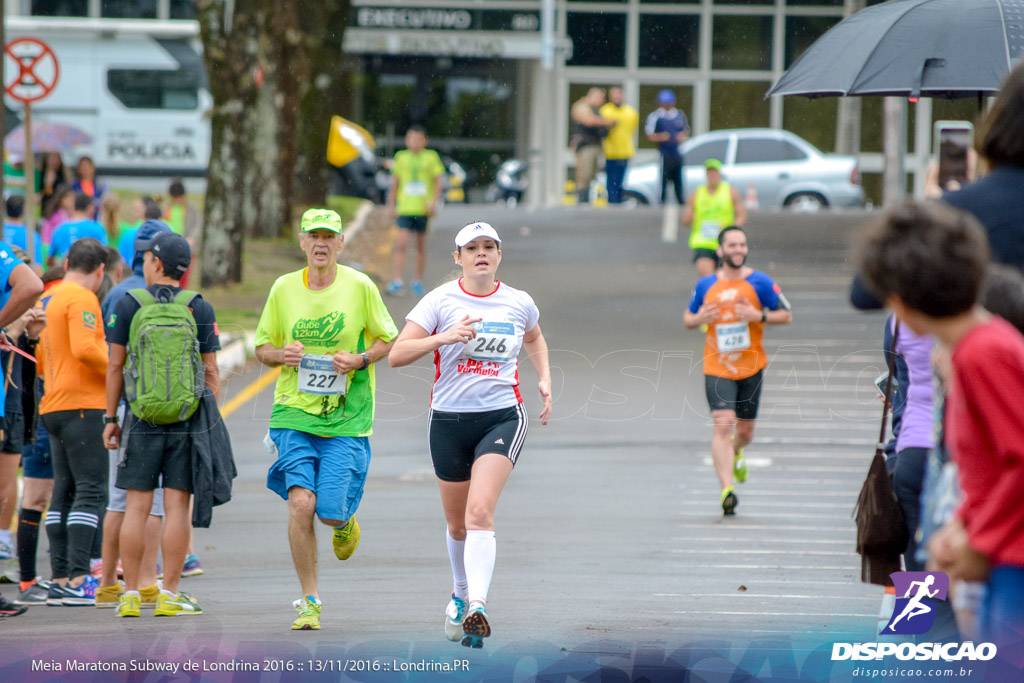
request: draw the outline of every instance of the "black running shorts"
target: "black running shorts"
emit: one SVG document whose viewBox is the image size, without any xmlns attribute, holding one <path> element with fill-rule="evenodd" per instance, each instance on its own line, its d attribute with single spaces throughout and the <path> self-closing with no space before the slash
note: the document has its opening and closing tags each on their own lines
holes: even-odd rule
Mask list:
<svg viewBox="0 0 1024 683">
<path fill-rule="evenodd" d="M 736 380 L 709 375 L 705 375 L 706 394 L 709 406 L 711 411 L 728 410 L 735 412 L 737 419 L 752 420 L 756 419 L 758 410 L 763 376 L 763 369 L 748 378 Z"/>
<path fill-rule="evenodd" d="M 477 458 L 488 453 L 499 454 L 509 458 L 515 464 L 524 442 L 528 427 L 528 418 L 524 406 L 520 403 L 513 407 L 483 412 L 459 413 L 431 411 L 428 432 L 429 447 L 436 475 L 442 481 L 457 482 L 469 481 L 472 467 Z"/>
<path fill-rule="evenodd" d="M 717 267 L 720 263 L 716 249 L 698 248 L 693 250 L 693 260 L 694 264 L 698 260 L 704 258 L 710 259 L 714 261 Z"/>
<path fill-rule="evenodd" d="M 154 425 L 139 418 L 130 421 L 126 420 L 127 434 L 122 433 L 122 439 L 126 439 L 123 459 L 118 465 L 115 482 L 116 488 L 148 491 L 163 487 L 191 492 L 193 488 L 192 476 L 191 431 L 192 420 L 164 425 Z"/>
</svg>

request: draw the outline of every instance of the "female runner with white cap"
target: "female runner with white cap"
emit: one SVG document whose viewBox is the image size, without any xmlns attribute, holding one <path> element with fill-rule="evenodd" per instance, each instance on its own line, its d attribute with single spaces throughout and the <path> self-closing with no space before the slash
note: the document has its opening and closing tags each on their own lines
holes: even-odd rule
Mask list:
<svg viewBox="0 0 1024 683">
<path fill-rule="evenodd" d="M 444 617 L 447 638 L 478 649 L 491 632 L 485 608 L 496 556 L 494 514 L 498 499 L 524 444 L 528 421 L 519 391 L 518 358 L 520 348 L 524 348 L 540 379 L 538 386 L 544 405 L 539 417 L 546 426 L 551 412 L 550 374 L 547 345 L 538 324 L 539 312 L 531 296 L 494 279 L 502 255 L 498 233 L 489 223 L 473 222 L 461 229 L 455 239 L 454 261 L 461 267 L 464 275 L 429 292 L 406 317 L 407 322 L 388 356 L 392 367 L 403 367 L 433 352 L 435 372 L 427 437 L 447 523 L 447 545 L 455 586 Z"/>
</svg>

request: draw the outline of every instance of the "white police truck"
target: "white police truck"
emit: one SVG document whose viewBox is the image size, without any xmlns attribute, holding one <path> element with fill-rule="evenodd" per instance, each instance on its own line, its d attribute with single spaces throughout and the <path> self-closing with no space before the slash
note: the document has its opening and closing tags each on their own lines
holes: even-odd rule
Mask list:
<svg viewBox="0 0 1024 683">
<path fill-rule="evenodd" d="M 211 105 L 196 21 L 119 20 L 79 18 L 8 17 L 6 21 L 7 42 L 26 36 L 46 42 L 56 55 L 60 71 L 56 88 L 49 96 L 33 104 L 32 120 L 64 124 L 80 129 L 90 137 L 92 142 L 72 148 L 64 154 L 65 163 L 72 166 L 81 155 L 93 157 L 99 176 L 107 178 L 158 179 L 162 187 L 170 177 L 205 177 L 210 151 L 209 113 Z M 24 105 L 6 96 L 8 131 L 21 122 Z M 13 68 L 9 57 L 5 68 Z"/>
</svg>

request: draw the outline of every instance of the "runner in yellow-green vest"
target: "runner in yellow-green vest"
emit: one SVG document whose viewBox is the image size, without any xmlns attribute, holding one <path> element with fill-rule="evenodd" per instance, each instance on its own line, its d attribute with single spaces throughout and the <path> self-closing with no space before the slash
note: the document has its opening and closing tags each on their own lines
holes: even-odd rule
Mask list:
<svg viewBox="0 0 1024 683">
<path fill-rule="evenodd" d="M 374 415 L 375 363 L 387 355 L 398 332 L 375 284 L 368 276 L 336 262 L 344 241 L 341 217 L 332 210 L 314 208 L 306 211 L 301 220 L 300 246 L 305 253 L 308 267 L 280 276 L 272 286 L 258 324 L 254 341 L 257 359 L 265 365 L 280 368 L 265 446 L 277 456 L 267 475 L 267 487 L 289 503 L 288 537 L 303 596 L 292 604 L 299 612 L 291 630 L 319 630 L 322 605 L 317 592 L 317 549 L 314 517 L 333 529 L 333 549 L 337 558 L 344 561 L 354 553 L 361 536 L 355 514 L 362 497 L 371 455 L 369 443 Z"/>
<path fill-rule="evenodd" d="M 706 277 L 714 272 L 718 264 L 717 250 L 718 246 L 718 233 L 723 229 L 732 225 L 743 226 L 747 219 L 746 211 L 737 190 L 722 180 L 722 163 L 716 159 L 707 159 L 704 164 L 708 182 L 692 193 L 684 211 L 683 223 L 691 228 L 689 243 L 697 269 L 699 277 Z"/>
</svg>

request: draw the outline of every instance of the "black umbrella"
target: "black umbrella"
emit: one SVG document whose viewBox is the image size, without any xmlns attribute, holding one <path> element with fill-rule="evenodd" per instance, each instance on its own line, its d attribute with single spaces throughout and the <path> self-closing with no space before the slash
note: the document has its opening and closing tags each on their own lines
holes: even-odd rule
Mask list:
<svg viewBox="0 0 1024 683">
<path fill-rule="evenodd" d="M 859 95 L 960 98 L 996 94 L 1002 82 L 1024 50 L 1024 2 L 1020 0 L 894 0 L 862 10 L 839 23 L 811 45 L 766 95 L 802 95 L 811 97 Z"/>
</svg>

